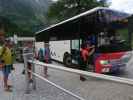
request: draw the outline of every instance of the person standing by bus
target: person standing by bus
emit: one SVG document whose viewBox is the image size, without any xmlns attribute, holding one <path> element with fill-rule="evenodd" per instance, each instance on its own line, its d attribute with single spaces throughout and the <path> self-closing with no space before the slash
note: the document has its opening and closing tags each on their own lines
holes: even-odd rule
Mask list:
<svg viewBox="0 0 133 100">
<path fill-rule="evenodd" d="M 49 44 L 48 43 L 44 43 L 44 47 L 39 49 L 38 56 L 39 61 L 46 63 L 51 63 L 51 59 L 50 54 Z M 48 77 L 48 73 L 47 75 L 48 71 L 48 70 L 47 66 L 45 66 L 43 67 L 44 77 L 47 78 Z"/>
<path fill-rule="evenodd" d="M 45 43 L 44 56 L 44 62 L 47 63 L 51 63 L 51 58 L 49 46 L 49 43 Z M 48 70 L 47 66 L 44 66 L 44 73 L 45 77 L 48 77 Z"/>
<path fill-rule="evenodd" d="M 94 47 L 96 46 L 91 46 L 90 42 L 86 43 L 85 43 L 81 45 L 81 52 L 80 56 L 81 54 L 80 68 L 82 70 L 86 71 L 87 70 L 87 66 L 88 68 L 90 64 L 91 64 L 92 60 L 91 61 L 90 56 L 94 53 L 95 49 Z M 81 81 L 85 81 L 87 79 L 82 75 L 80 75 L 80 79 Z"/>
</svg>

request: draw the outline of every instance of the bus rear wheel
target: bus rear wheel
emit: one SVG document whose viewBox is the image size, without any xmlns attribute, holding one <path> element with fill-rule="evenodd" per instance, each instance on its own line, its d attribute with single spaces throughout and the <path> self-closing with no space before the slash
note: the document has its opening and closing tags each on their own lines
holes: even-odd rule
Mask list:
<svg viewBox="0 0 133 100">
<path fill-rule="evenodd" d="M 70 54 L 66 54 L 68 55 L 64 55 L 63 62 L 66 66 L 71 66 L 72 64 L 72 59 Z"/>
</svg>

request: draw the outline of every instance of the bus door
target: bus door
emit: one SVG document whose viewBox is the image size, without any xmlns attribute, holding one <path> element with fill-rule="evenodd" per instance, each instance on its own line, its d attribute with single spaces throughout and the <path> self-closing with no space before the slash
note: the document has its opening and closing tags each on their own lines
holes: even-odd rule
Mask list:
<svg viewBox="0 0 133 100">
<path fill-rule="evenodd" d="M 71 49 L 72 61 L 73 64 L 78 64 L 78 60 L 80 56 L 80 47 L 82 40 L 78 39 L 76 40 L 71 40 L 71 44 L 69 45 L 71 45 Z"/>
</svg>

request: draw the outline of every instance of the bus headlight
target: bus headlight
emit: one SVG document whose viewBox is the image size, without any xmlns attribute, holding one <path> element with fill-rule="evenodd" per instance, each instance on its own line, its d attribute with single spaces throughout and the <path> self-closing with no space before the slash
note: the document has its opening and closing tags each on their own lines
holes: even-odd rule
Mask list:
<svg viewBox="0 0 133 100">
<path fill-rule="evenodd" d="M 101 60 L 100 63 L 101 65 L 105 65 L 109 64 L 109 61 L 107 60 Z"/>
</svg>

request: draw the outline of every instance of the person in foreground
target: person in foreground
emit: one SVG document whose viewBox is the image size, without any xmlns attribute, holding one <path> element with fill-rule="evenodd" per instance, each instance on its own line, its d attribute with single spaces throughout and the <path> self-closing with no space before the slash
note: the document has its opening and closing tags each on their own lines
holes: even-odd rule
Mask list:
<svg viewBox="0 0 133 100">
<path fill-rule="evenodd" d="M 10 72 L 11 74 L 12 66 L 12 56 L 11 51 L 8 47 L 8 41 L 5 40 L 4 43 L 4 45 L 0 47 L 0 58 L 2 59 L 3 63 L 3 67 L 1 69 L 3 73 L 3 75 L 4 87 L 5 91 L 11 92 L 13 90 L 11 89 L 12 87 L 13 86 L 8 84 L 8 79 Z"/>
</svg>

